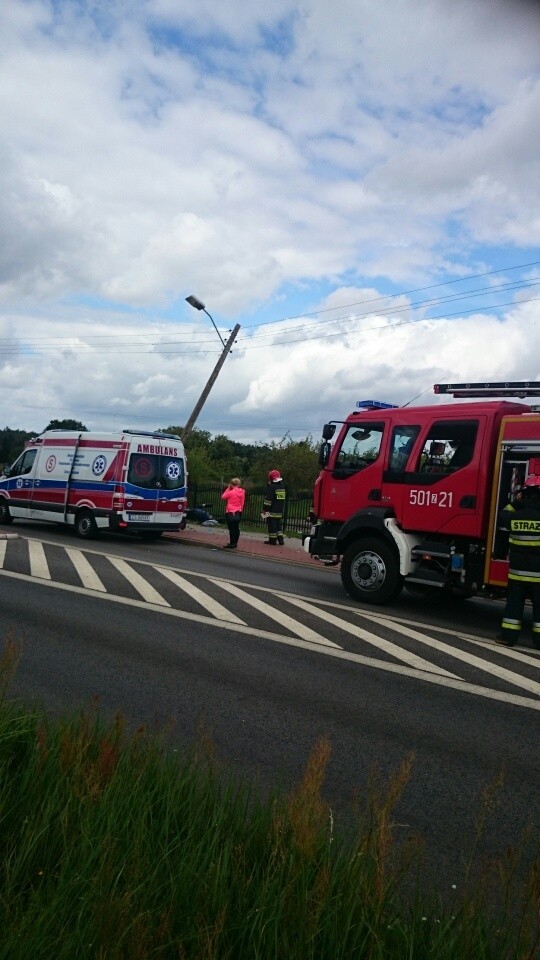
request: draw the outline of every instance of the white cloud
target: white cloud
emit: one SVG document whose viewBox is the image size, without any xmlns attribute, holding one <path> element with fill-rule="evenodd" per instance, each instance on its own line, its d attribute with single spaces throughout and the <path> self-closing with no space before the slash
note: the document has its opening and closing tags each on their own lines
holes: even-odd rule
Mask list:
<svg viewBox="0 0 540 960">
<path fill-rule="evenodd" d="M 219 354 L 219 343 L 206 319 L 175 306 L 190 292 L 202 296 L 214 316 L 246 323 L 317 309 L 368 298 L 368 293 L 415 287 L 540 259 L 540 56 L 538 8 L 533 3 L 496 0 L 389 0 L 388 4 L 277 0 L 274 4 L 183 0 L 80 0 L 16 0 L 0 8 L 0 109 L 3 121 L 0 163 L 0 390 L 5 422 L 30 428 L 61 414 L 101 424 L 127 426 L 126 415 L 150 427 L 186 420 Z M 432 379 L 536 377 L 529 365 L 538 348 L 538 303 L 521 303 L 501 319 L 487 312 L 389 329 L 386 314 L 347 327 L 335 337 L 287 344 L 289 324 L 269 324 L 267 340 L 249 339 L 230 356 L 203 413 L 206 428 L 262 436 L 316 424 L 346 411 L 358 392 L 379 395 L 381 384 L 403 402 Z M 167 340 L 193 338 L 193 347 L 171 356 Z"/>
</svg>

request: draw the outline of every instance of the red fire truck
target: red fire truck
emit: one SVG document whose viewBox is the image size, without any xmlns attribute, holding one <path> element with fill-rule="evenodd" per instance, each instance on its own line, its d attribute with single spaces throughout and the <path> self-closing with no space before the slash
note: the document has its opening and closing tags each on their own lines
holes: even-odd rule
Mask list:
<svg viewBox="0 0 540 960">
<path fill-rule="evenodd" d="M 503 596 L 507 581 L 506 542 L 496 529 L 499 512 L 516 498 L 527 476 L 540 474 L 540 409 L 521 402 L 490 398 L 540 396 L 540 382 L 434 385 L 434 392 L 468 400 L 462 403 L 443 403 L 414 407 L 400 407 L 374 401 L 360 401 L 345 421 L 332 421 L 324 425 L 319 457 L 321 471 L 314 490 L 314 526 L 303 544 L 306 552 L 328 564 L 341 563 L 342 582 L 349 595 L 362 602 L 381 605 L 397 597 L 403 586 L 416 595 L 447 589 L 466 597 L 481 591 L 486 595 Z"/>
</svg>

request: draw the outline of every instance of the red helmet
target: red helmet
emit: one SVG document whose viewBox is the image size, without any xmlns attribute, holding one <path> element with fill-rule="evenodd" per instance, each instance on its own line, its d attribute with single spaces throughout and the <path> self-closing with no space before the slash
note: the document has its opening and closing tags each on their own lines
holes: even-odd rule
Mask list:
<svg viewBox="0 0 540 960">
<path fill-rule="evenodd" d="M 268 474 L 268 479 L 272 481 L 274 481 L 281 480 L 281 476 L 279 471 L 277 470 L 270 470 Z"/>
</svg>

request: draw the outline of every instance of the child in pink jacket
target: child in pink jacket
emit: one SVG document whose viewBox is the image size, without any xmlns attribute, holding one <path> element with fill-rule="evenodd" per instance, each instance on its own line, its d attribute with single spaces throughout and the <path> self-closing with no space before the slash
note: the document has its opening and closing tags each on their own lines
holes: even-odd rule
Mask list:
<svg viewBox="0 0 540 960">
<path fill-rule="evenodd" d="M 240 533 L 240 523 L 245 501 L 245 490 L 241 487 L 239 478 L 232 478 L 229 484 L 223 493 L 221 497 L 226 503 L 226 521 L 229 532 L 230 542 L 224 546 L 225 549 L 233 549 L 237 547 Z"/>
</svg>

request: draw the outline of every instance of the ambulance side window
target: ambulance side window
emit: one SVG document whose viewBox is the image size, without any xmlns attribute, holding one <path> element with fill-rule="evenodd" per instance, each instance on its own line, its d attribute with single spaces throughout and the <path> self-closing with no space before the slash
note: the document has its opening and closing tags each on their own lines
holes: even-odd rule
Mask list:
<svg viewBox="0 0 540 960">
<path fill-rule="evenodd" d="M 370 423 L 363 426 L 357 425 L 350 426 L 342 442 L 335 464 L 335 469 L 342 470 L 357 471 L 363 469 L 376 461 L 380 451 L 384 429 L 384 423 Z"/>
<path fill-rule="evenodd" d="M 9 476 L 22 476 L 31 472 L 37 453 L 37 449 L 33 449 L 24 452 L 15 462 L 9 470 Z"/>
</svg>

